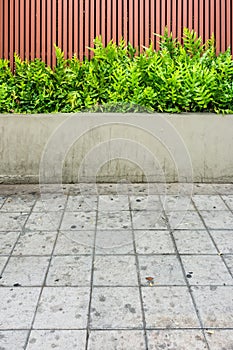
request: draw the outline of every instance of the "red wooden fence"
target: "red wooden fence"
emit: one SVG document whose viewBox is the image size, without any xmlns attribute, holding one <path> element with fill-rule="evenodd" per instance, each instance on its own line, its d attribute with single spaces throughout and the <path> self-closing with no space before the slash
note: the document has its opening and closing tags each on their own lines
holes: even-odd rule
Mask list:
<svg viewBox="0 0 233 350">
<path fill-rule="evenodd" d="M 165 25 L 176 37 L 181 38 L 184 26 L 195 30 L 206 41 L 214 31 L 217 43 L 217 52 L 226 50 L 229 46 L 233 47 L 233 0 L 227 0 L 0 0 L 0 58 L 9 58 L 12 66 L 14 52 L 20 53 L 21 58 L 31 60 L 38 56 L 52 66 L 55 62 L 54 48 L 53 44 L 55 43 L 64 50 L 66 57 L 71 57 L 75 52 L 81 58 L 88 53 L 88 47 L 93 46 L 93 38 L 101 34 L 105 44 L 111 39 L 118 42 L 122 36 L 134 46 L 148 46 L 152 37 L 157 49 L 158 47 L 157 38 L 153 37 L 154 32 L 163 34 Z"/>
</svg>

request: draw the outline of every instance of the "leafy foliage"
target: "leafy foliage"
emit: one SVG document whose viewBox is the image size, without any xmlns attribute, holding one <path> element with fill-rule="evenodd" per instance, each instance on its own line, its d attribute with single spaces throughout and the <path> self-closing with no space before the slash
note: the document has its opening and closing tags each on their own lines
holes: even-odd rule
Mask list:
<svg viewBox="0 0 233 350">
<path fill-rule="evenodd" d="M 8 61 L 0 59 L 0 113 L 35 113 L 76 112 L 85 110 L 98 111 L 139 111 L 179 113 L 184 112 L 202 112 L 233 113 L 233 61 L 229 50 L 216 56 L 215 41 L 213 36 L 205 43 L 192 31 L 185 29 L 182 44 L 165 30 L 164 36 L 159 36 L 160 46 L 159 52 L 154 50 L 152 44 L 140 52 L 122 39 L 118 45 L 111 40 L 105 48 L 102 43 L 101 37 L 95 38 L 91 59 L 85 58 L 82 62 L 75 56 L 71 59 L 65 59 L 63 52 L 55 46 L 57 62 L 53 70 L 38 58 L 30 62 L 22 60 L 15 54 L 15 72 L 11 72 Z"/>
</svg>

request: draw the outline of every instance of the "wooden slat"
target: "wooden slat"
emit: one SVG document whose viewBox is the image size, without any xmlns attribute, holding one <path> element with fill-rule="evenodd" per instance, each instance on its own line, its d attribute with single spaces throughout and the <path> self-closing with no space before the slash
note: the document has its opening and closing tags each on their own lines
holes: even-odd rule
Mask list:
<svg viewBox="0 0 233 350">
<path fill-rule="evenodd" d="M 150 31 L 150 38 L 152 39 L 153 45 L 155 42 L 155 36 L 154 34 L 156 30 L 155 27 L 155 2 L 154 0 L 150 0 L 150 12 L 151 10 L 150 17 L 150 22 L 151 26 Z"/>
<path fill-rule="evenodd" d="M 182 0 L 177 0 L 177 36 L 179 40 L 181 40 L 183 35 L 182 22 Z"/>
<path fill-rule="evenodd" d="M 101 11 L 101 33 L 103 44 L 106 45 L 106 0 L 102 0 Z"/>
<path fill-rule="evenodd" d="M 167 3 L 167 15 L 166 13 L 167 19 L 167 26 L 169 34 L 170 34 L 172 26 L 171 23 L 171 18 L 172 4 L 171 0 L 168 0 Z"/>
<path fill-rule="evenodd" d="M 177 13 L 177 4 L 176 0 L 172 0 L 172 31 L 174 39 L 176 36 L 177 38 L 177 19 L 176 21 Z"/>
<path fill-rule="evenodd" d="M 215 3 L 211 0 L 210 1 L 210 36 L 215 33 Z"/>
<path fill-rule="evenodd" d="M 101 4 L 100 0 L 96 0 L 96 16 L 95 21 L 96 19 L 95 28 L 95 36 L 100 36 L 101 32 L 100 26 L 101 20 L 101 13 L 100 2 Z"/>
<path fill-rule="evenodd" d="M 85 12 L 84 21 L 85 19 L 84 31 L 85 35 L 84 36 L 84 53 L 87 58 L 89 54 L 89 50 L 88 48 L 90 45 L 90 14 L 89 10 L 90 2 L 85 0 L 84 2 L 85 4 Z"/>
<path fill-rule="evenodd" d="M 227 48 L 231 46 L 231 38 L 232 34 L 231 29 L 231 21 L 232 23 L 231 14 L 231 0 L 226 0 L 226 46 Z"/>
<path fill-rule="evenodd" d="M 123 0 L 123 15 L 124 13 L 123 18 L 123 33 L 124 39 L 126 42 L 127 44 L 128 40 L 128 2 L 127 0 Z"/>
<path fill-rule="evenodd" d="M 79 58 L 82 59 L 83 59 L 84 49 L 84 16 L 84 2 L 81 0 L 80 0 L 79 13 Z"/>
<path fill-rule="evenodd" d="M 10 37 L 10 50 L 9 54 L 10 58 L 10 66 L 13 67 L 14 57 L 14 0 L 10 0 L 10 7 L 9 11 L 10 17 L 9 16 L 10 24 L 10 29 L 9 27 L 10 33 L 9 31 Z"/>
<path fill-rule="evenodd" d="M 26 59 L 30 60 L 31 59 L 30 50 L 30 35 L 31 31 L 30 20 L 30 15 L 31 7 L 30 9 L 31 4 L 29 3 L 32 1 L 28 0 L 25 0 L 25 55 Z M 46 49 L 45 50 L 46 52 Z"/>
<path fill-rule="evenodd" d="M 64 53 L 64 57 L 67 58 L 68 56 L 68 0 L 63 0 L 62 14 L 63 24 L 63 46 L 62 46 Z"/>
<path fill-rule="evenodd" d="M 198 35 L 201 36 L 202 40 L 204 41 L 205 24 L 204 17 L 204 0 L 199 0 L 199 18 L 198 23 L 199 21 Z"/>
<path fill-rule="evenodd" d="M 117 16 L 118 24 L 118 42 L 123 36 L 123 19 L 122 4 L 122 0 L 118 0 L 118 18 Z"/>
<path fill-rule="evenodd" d="M 194 26 L 193 28 L 195 32 L 197 32 L 198 35 L 199 25 L 199 0 L 197 1 L 198 0 L 194 1 Z"/>
<path fill-rule="evenodd" d="M 161 28 L 160 30 L 162 35 L 164 35 L 164 30 L 167 22 L 166 17 L 166 11 L 165 2 L 161 2 L 161 15 L 160 13 L 161 17 Z"/>
<path fill-rule="evenodd" d="M 111 0 L 107 0 L 107 6 L 106 11 L 107 9 L 107 13 L 106 17 L 107 15 L 106 22 L 107 22 L 106 29 L 107 31 L 106 36 L 107 44 L 112 38 L 112 34 L 111 30 L 112 26 L 111 20 L 112 21 L 111 17 L 112 15 L 112 2 Z"/>
<path fill-rule="evenodd" d="M 91 13 L 90 20 L 90 42 L 89 46 L 93 48 L 94 47 L 94 43 L 93 43 L 95 36 L 95 14 L 96 16 L 95 9 L 95 0 L 90 0 L 90 15 Z"/>
<path fill-rule="evenodd" d="M 117 42 L 117 25 L 118 27 L 117 18 L 117 0 L 112 0 L 112 18 L 111 16 L 112 22 L 112 35 L 111 39 L 112 38 L 114 42 Z"/>
<path fill-rule="evenodd" d="M 209 0 L 205 0 L 206 2 L 204 4 L 205 8 L 204 9 L 204 17 L 205 31 L 205 35 L 203 39 L 204 43 L 205 42 L 210 38 L 211 35 L 210 32 L 210 5 Z"/>
<path fill-rule="evenodd" d="M 58 21 L 58 25 L 57 29 L 58 33 L 58 41 L 57 43 L 58 47 L 62 48 L 63 46 L 63 40 L 62 42 L 63 34 L 62 36 L 63 30 L 63 23 L 62 19 L 63 11 L 62 7 L 63 3 L 63 0 L 58 0 L 57 5 Z"/>
<path fill-rule="evenodd" d="M 78 1 L 74 0 L 73 7 L 74 12 L 73 21 L 73 29 L 74 45 L 73 49 L 74 53 L 78 56 L 79 44 L 78 36 L 79 30 L 78 24 L 79 18 L 79 10 Z"/>
<path fill-rule="evenodd" d="M 57 45 L 57 7 L 56 0 L 52 0 L 52 65 L 53 67 L 56 63 L 56 58 L 54 45 Z"/>
<path fill-rule="evenodd" d="M 51 66 L 52 62 L 51 52 L 52 48 L 52 25 L 53 21 L 52 14 L 52 2 L 49 0 L 47 0 L 47 14 L 46 18 L 47 28 L 47 36 L 46 34 L 47 40 L 47 58 L 46 63 Z"/>
<path fill-rule="evenodd" d="M 4 41 L 3 39 L 4 45 L 3 49 L 4 53 L 4 58 L 9 59 L 9 36 L 8 38 L 9 32 L 9 6 L 8 1 L 5 1 L 4 4 Z"/>
<path fill-rule="evenodd" d="M 134 45 L 134 33 L 133 22 L 134 24 L 133 17 L 133 0 L 129 0 L 129 4 L 128 21 L 128 28 L 129 32 L 128 37 L 128 41 L 132 44 L 130 45 Z"/>
<path fill-rule="evenodd" d="M 183 0 L 183 28 L 187 28 L 188 26 L 188 0 Z"/>
<path fill-rule="evenodd" d="M 25 13 L 24 15 L 25 7 L 25 0 L 21 0 L 20 5 L 20 56 L 23 61 L 25 58 Z"/>
<path fill-rule="evenodd" d="M 193 28 L 193 0 L 192 1 L 188 0 L 188 27 L 191 31 Z"/>
<path fill-rule="evenodd" d="M 221 34 L 221 41 L 220 50 L 223 51 L 226 49 L 226 0 L 222 0 L 221 5 L 221 16 L 220 20 Z"/>
<path fill-rule="evenodd" d="M 74 9 L 73 0 L 69 0 L 68 18 L 67 22 L 68 22 L 67 26 L 68 46 L 68 57 L 71 59 L 73 55 L 73 45 L 74 27 L 73 19 Z"/>
<path fill-rule="evenodd" d="M 160 1 L 156 1 L 156 9 L 155 22 L 156 20 L 155 26 L 156 32 L 154 33 L 159 34 L 161 33 L 160 22 L 161 22 L 160 20 L 161 16 L 160 11 L 161 4 Z M 156 50 L 160 49 L 159 48 L 159 39 L 160 38 L 156 37 Z"/>
<path fill-rule="evenodd" d="M 31 34 L 30 32 L 31 37 L 31 41 L 30 45 L 31 51 L 31 60 L 34 60 L 36 54 L 35 49 L 36 39 L 35 41 L 36 35 L 35 29 L 36 23 L 35 19 L 36 15 L 36 10 L 35 1 L 32 1 L 31 4 L 30 20 L 31 24 Z M 20 12 L 18 11 L 19 5 L 19 1 L 21 0 L 16 0 L 17 6 L 17 8 L 15 8 L 15 14 Z M 18 22 L 18 18 L 19 14 L 16 18 L 16 32 L 19 25 Z M 19 45 L 18 41 L 16 41 L 16 50 L 19 51 L 19 49 L 18 45 Z M 16 35 L 16 39 L 18 37 L 17 33 Z"/>
<path fill-rule="evenodd" d="M 36 36 L 36 57 L 39 58 L 41 57 L 41 24 L 40 25 L 41 17 L 41 5 L 40 1 L 37 0 L 36 3 Z"/>
<path fill-rule="evenodd" d="M 4 56 L 4 51 L 3 47 L 4 43 L 4 14 L 3 1 L 0 1 L 0 58 L 3 58 Z"/>
<path fill-rule="evenodd" d="M 149 31 L 149 21 L 150 13 L 149 0 L 145 0 L 145 22 L 144 20 L 145 26 L 145 41 L 144 46 L 148 47 L 149 45 L 150 34 Z"/>
<path fill-rule="evenodd" d="M 216 0 L 216 9 L 215 14 L 216 26 L 215 31 L 216 29 L 216 47 L 217 53 L 219 53 L 221 49 L 221 41 L 220 43 L 221 37 L 221 4 L 221 0 Z"/>
</svg>

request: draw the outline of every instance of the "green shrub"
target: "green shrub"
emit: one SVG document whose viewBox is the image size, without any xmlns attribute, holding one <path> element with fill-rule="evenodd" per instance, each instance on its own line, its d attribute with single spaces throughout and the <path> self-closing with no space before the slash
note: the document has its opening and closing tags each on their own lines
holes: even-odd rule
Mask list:
<svg viewBox="0 0 233 350">
<path fill-rule="evenodd" d="M 216 55 L 214 36 L 205 43 L 197 36 L 195 32 L 184 29 L 183 45 L 169 33 L 166 28 L 164 36 L 158 36 L 160 41 L 160 51 L 154 51 L 152 44 L 140 52 L 122 40 L 118 45 L 111 40 L 105 48 L 102 43 L 101 37 L 95 39 L 91 59 L 85 58 L 82 62 L 75 56 L 71 59 L 65 59 L 62 51 L 56 47 L 57 63 L 53 70 L 38 58 L 30 62 L 22 60 L 15 54 L 15 72 L 11 72 L 8 61 L 0 59 L 0 113 L 36 113 L 92 111 L 140 111 L 177 113 L 182 112 L 202 112 L 233 113 L 233 60 L 229 49 L 223 53 Z"/>
</svg>

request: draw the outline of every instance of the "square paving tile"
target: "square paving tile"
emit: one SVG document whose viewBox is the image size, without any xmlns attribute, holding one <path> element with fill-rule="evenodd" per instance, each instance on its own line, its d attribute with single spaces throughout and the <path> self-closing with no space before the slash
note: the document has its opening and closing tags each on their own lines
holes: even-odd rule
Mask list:
<svg viewBox="0 0 233 350">
<path fill-rule="evenodd" d="M 0 298 L 1 302 L 0 307 L 0 330 L 7 329 L 30 329 L 40 292 L 40 288 L 14 288 L 2 287 L 0 290 Z"/>
<path fill-rule="evenodd" d="M 180 254 L 217 254 L 217 251 L 207 231 L 203 230 L 174 230 L 173 233 L 177 247 L 178 250 Z"/>
<path fill-rule="evenodd" d="M 133 228 L 136 229 L 167 229 L 166 219 L 165 218 L 161 211 L 132 211 Z"/>
<path fill-rule="evenodd" d="M 192 184 L 192 193 L 194 194 L 198 194 L 198 195 L 202 194 L 209 195 L 213 195 L 217 193 L 215 187 L 214 188 L 213 184 L 207 183 L 196 183 Z M 183 187 L 183 184 L 182 185 Z"/>
<path fill-rule="evenodd" d="M 98 197 L 94 195 L 78 195 L 76 196 L 69 196 L 68 199 L 66 209 L 66 211 L 72 211 L 76 212 L 80 211 L 85 212 L 85 211 L 90 212 L 88 211 L 93 211 L 97 210 L 97 207 Z"/>
<path fill-rule="evenodd" d="M 148 341 L 148 350 L 168 349 L 171 350 L 202 350 L 207 349 L 207 346 L 205 340 L 201 331 L 195 330 L 172 330 L 168 331 L 164 330 L 155 330 L 153 331 L 147 331 Z"/>
<path fill-rule="evenodd" d="M 135 240 L 136 250 L 138 254 L 158 254 L 175 253 L 175 251 L 171 237 L 169 231 L 161 230 L 138 230 L 134 232 Z"/>
<path fill-rule="evenodd" d="M 7 231 L 21 231 L 25 222 L 27 218 L 28 214 L 24 213 L 16 213 L 0 212 L 0 231 L 6 232 Z"/>
<path fill-rule="evenodd" d="M 91 280 L 92 260 L 92 256 L 57 256 L 52 258 L 51 264 L 48 273 L 46 281 L 46 286 L 89 286 Z"/>
<path fill-rule="evenodd" d="M 8 257 L 6 257 L 0 256 L 0 275 L 3 268 L 4 268 L 5 264 L 7 261 Z M 1 284 L 1 279 L 0 282 Z"/>
<path fill-rule="evenodd" d="M 21 233 L 18 241 L 14 249 L 12 254 L 15 255 L 50 255 L 52 251 L 54 244 L 56 238 L 57 232 L 47 231 L 49 232 L 43 231 L 34 231 L 36 232 L 30 231 L 32 232 L 23 232 Z"/>
<path fill-rule="evenodd" d="M 88 350 L 111 350 L 115 349 L 120 350 L 144 350 L 146 349 L 144 336 L 143 331 L 125 330 L 118 330 L 116 331 L 91 331 L 89 338 L 88 345 Z"/>
<path fill-rule="evenodd" d="M 216 255 L 217 256 L 198 255 L 200 256 L 182 256 L 181 258 L 185 269 L 188 277 L 189 275 L 188 281 L 190 285 L 233 285 L 233 280 L 228 271 L 220 256 Z"/>
<path fill-rule="evenodd" d="M 155 256 L 138 256 L 139 262 L 141 280 L 141 284 L 145 286 L 149 285 L 146 279 L 148 277 L 154 277 L 154 286 L 156 287 L 159 285 L 186 285 L 183 275 L 180 263 L 176 256 L 166 256 L 159 255 Z"/>
<path fill-rule="evenodd" d="M 0 232 L 0 255 L 6 255 L 10 254 L 13 248 L 15 243 L 16 243 L 17 239 L 18 238 L 20 233 L 18 232 Z"/>
<path fill-rule="evenodd" d="M 94 230 L 96 225 L 96 212 L 94 211 L 92 212 L 65 212 L 62 222 L 61 226 L 61 230 Z"/>
<path fill-rule="evenodd" d="M 233 330 L 214 330 L 213 332 L 209 333 L 207 331 L 205 332 L 208 344 L 209 344 L 211 350 L 232 350 L 233 348 Z"/>
<path fill-rule="evenodd" d="M 45 257 L 11 257 L 2 275 L 2 279 L 0 281 L 0 285 L 9 286 L 19 285 L 22 286 L 41 286 L 43 283 L 48 266 L 49 262 L 49 258 Z"/>
<path fill-rule="evenodd" d="M 172 212 L 168 212 L 168 214 L 167 214 L 170 225 L 172 229 L 183 229 L 194 230 L 203 229 L 205 228 L 197 212 L 193 211 L 186 211 L 188 212 L 182 211 L 174 211 Z"/>
<path fill-rule="evenodd" d="M 111 212 L 103 211 L 98 213 L 97 229 L 99 230 L 116 229 L 127 229 L 127 230 L 131 229 L 131 225 L 130 212 L 128 211 L 117 211 Z"/>
<path fill-rule="evenodd" d="M 224 201 L 231 210 L 233 210 L 233 195 L 223 195 L 222 197 Z"/>
<path fill-rule="evenodd" d="M 213 184 L 213 188 L 215 189 L 216 193 L 223 195 L 233 195 L 233 184 L 231 183 L 227 184 Z"/>
<path fill-rule="evenodd" d="M 204 286 L 200 287 L 194 286 L 196 287 L 192 287 L 193 293 L 199 313 L 203 323 L 204 328 L 216 327 L 217 328 L 233 328 L 233 287 L 229 286 L 222 286 L 218 287 L 212 286 Z"/>
<path fill-rule="evenodd" d="M 214 211 L 223 210 L 227 210 L 227 208 L 225 204 L 219 195 L 194 195 L 192 198 L 198 210 L 216 210 Z"/>
<path fill-rule="evenodd" d="M 112 211 L 129 210 L 129 201 L 128 196 L 124 195 L 100 195 L 99 198 L 99 206 L 98 210 L 101 211 Z"/>
<path fill-rule="evenodd" d="M 225 261 L 233 276 L 233 255 L 225 255 L 224 258 Z"/>
<path fill-rule="evenodd" d="M 6 200 L 8 198 L 5 196 L 0 196 L 0 210 Z"/>
<path fill-rule="evenodd" d="M 114 230 L 110 231 L 98 230 L 96 234 L 96 242 L 95 253 L 98 254 L 106 254 L 104 255 L 113 254 L 130 254 L 134 253 L 133 240 L 133 238 L 132 231 L 122 230 Z"/>
<path fill-rule="evenodd" d="M 98 329 L 113 329 L 120 328 L 118 329 L 129 328 L 142 328 L 142 317 L 140 300 L 139 293 L 139 289 L 136 287 L 94 287 L 92 295 L 91 312 L 91 328 Z"/>
<path fill-rule="evenodd" d="M 33 329 L 44 329 L 45 325 L 49 329 L 82 329 L 86 328 L 87 324 L 87 320 L 89 300 L 90 291 L 89 288 L 83 287 L 78 288 L 76 287 L 44 287 L 37 311 Z"/>
<path fill-rule="evenodd" d="M 49 194 L 42 194 L 38 199 L 33 209 L 33 212 L 44 212 L 44 213 L 48 212 L 59 211 L 64 210 L 67 199 L 67 197 L 66 195 L 62 195 L 54 194 L 53 195 Z"/>
<path fill-rule="evenodd" d="M 28 231 L 54 231 L 58 229 L 60 222 L 62 213 L 60 212 L 39 213 L 33 212 L 30 216 L 26 224 L 25 229 Z"/>
<path fill-rule="evenodd" d="M 71 255 L 86 254 L 92 254 L 94 243 L 94 237 L 95 233 L 93 229 L 93 231 L 89 231 L 83 230 L 85 231 L 78 230 L 80 231 L 61 231 L 59 232 L 57 241 L 55 246 L 54 255 L 63 255 L 67 254 Z"/>
<path fill-rule="evenodd" d="M 187 287 L 180 287 L 161 287 L 153 288 L 143 287 L 142 290 L 143 300 L 145 313 L 146 325 L 147 328 L 195 328 L 200 326 L 192 301 L 192 300 Z"/>
<path fill-rule="evenodd" d="M 214 241 L 218 248 L 221 253 L 226 254 L 233 254 L 233 228 L 232 231 L 227 230 L 211 231 L 210 231 L 212 238 L 213 236 Z"/>
<path fill-rule="evenodd" d="M 36 196 L 24 195 L 26 196 L 14 195 L 10 195 L 6 200 L 1 209 L 2 212 L 6 211 L 9 212 L 30 212 L 36 200 Z"/>
<path fill-rule="evenodd" d="M 156 211 L 160 211 L 162 210 L 162 206 L 160 202 L 160 198 L 159 195 L 151 195 L 147 196 L 143 195 L 145 196 L 130 196 L 130 202 L 131 210 L 141 210 Z"/>
<path fill-rule="evenodd" d="M 180 211 L 195 210 L 191 200 L 191 194 L 190 196 L 178 195 L 164 195 L 160 197 L 165 211 Z"/>
<path fill-rule="evenodd" d="M 19 331 L 13 330 L 15 331 L 0 331 L 0 349 L 5 350 L 23 350 L 25 349 L 25 345 L 28 333 L 28 331 Z"/>
<path fill-rule="evenodd" d="M 36 330 L 32 330 L 26 350 L 50 350 L 57 349 L 62 350 L 69 349 L 69 350 L 73 349 L 84 350 L 86 341 L 86 331 L 82 330 L 40 330 L 42 331 Z"/>
<path fill-rule="evenodd" d="M 136 265 L 136 261 L 134 256 L 96 256 L 94 264 L 94 271 L 93 284 L 97 286 L 137 286 L 138 284 L 137 272 Z"/>
<path fill-rule="evenodd" d="M 200 211 L 200 213 L 205 222 L 205 223 L 209 230 L 210 229 L 232 229 L 233 227 L 233 214 L 229 211 Z"/>
</svg>

